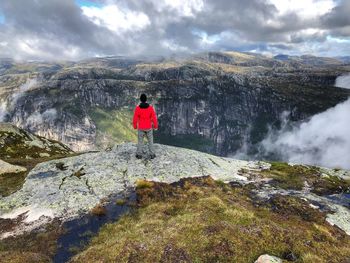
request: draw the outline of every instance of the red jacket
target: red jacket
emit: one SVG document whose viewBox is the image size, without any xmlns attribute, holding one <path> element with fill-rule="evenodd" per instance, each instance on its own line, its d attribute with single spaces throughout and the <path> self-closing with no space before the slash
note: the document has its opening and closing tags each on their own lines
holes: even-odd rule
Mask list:
<svg viewBox="0 0 350 263">
<path fill-rule="evenodd" d="M 138 105 L 135 109 L 133 119 L 133 125 L 134 129 L 145 130 L 153 129 L 152 128 L 152 124 L 153 122 L 153 127 L 154 129 L 158 129 L 158 123 L 156 114 L 154 108 L 150 105 L 146 108 L 142 108 Z"/>
</svg>

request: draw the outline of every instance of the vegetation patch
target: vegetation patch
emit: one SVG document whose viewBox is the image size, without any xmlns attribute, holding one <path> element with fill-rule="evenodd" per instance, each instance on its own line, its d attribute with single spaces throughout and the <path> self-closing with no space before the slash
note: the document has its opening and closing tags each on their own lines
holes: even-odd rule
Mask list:
<svg viewBox="0 0 350 263">
<path fill-rule="evenodd" d="M 136 183 L 136 188 L 140 190 L 141 189 L 148 188 L 152 188 L 154 184 L 153 183 L 153 182 L 141 179 L 139 180 L 137 180 Z"/>
<path fill-rule="evenodd" d="M 21 188 L 25 180 L 27 173 L 28 172 L 22 172 L 18 173 L 8 173 L 0 175 L 0 196 L 7 196 L 15 192 Z"/>
<path fill-rule="evenodd" d="M 14 126 L 10 124 L 0 124 L 0 145 L 1 149 L 0 154 L 0 158 L 6 161 L 12 158 L 38 158 L 46 156 L 62 155 L 72 153 L 72 152 L 68 147 L 63 144 L 59 142 L 54 140 L 50 140 L 43 137 L 31 134 Z"/>
<path fill-rule="evenodd" d="M 96 216 L 105 216 L 107 212 L 106 208 L 100 204 L 96 205 L 91 211 L 91 215 L 92 214 Z"/>
<path fill-rule="evenodd" d="M 311 187 L 311 192 L 321 195 L 337 194 L 338 193 L 349 192 L 350 188 L 350 181 L 334 176 L 323 176 L 318 167 L 299 165 L 290 165 L 286 163 L 280 162 L 271 162 L 271 169 L 262 172 L 263 177 L 269 177 L 273 179 L 271 183 L 276 186 L 285 189 L 301 190 L 303 187 L 307 186 Z"/>
<path fill-rule="evenodd" d="M 73 258 L 72 262 L 226 262 L 253 262 L 262 254 L 271 254 L 287 260 L 291 258 L 297 262 L 331 262 L 345 262 L 350 259 L 350 238 L 341 230 L 328 224 L 323 213 L 310 207 L 307 202 L 295 197 L 289 197 L 277 196 L 266 203 L 258 205 L 252 200 L 250 187 L 226 184 L 214 181 L 211 177 L 182 179 L 178 182 L 170 184 L 154 182 L 136 188 L 137 194 L 137 208 L 132 212 L 121 217 L 117 222 L 105 225 L 99 233 L 83 251 Z"/>
<path fill-rule="evenodd" d="M 131 121 L 132 120 L 133 112 L 129 109 L 112 110 L 108 110 L 100 108 L 94 108 L 89 114 L 97 127 L 97 137 L 96 141 L 96 145 L 103 148 L 112 144 L 118 143 L 129 142 L 137 142 L 137 134 L 133 128 Z"/>
<path fill-rule="evenodd" d="M 16 262 L 20 263 L 24 262 L 29 263 L 37 263 L 52 262 L 51 258 L 55 255 L 57 248 L 57 240 L 63 231 L 60 227 L 59 222 L 55 222 L 45 226 L 45 228 L 29 233 L 19 236 L 9 237 L 0 241 L 0 262 Z M 5 226 L 1 222 L 0 223 L 1 226 Z"/>
</svg>

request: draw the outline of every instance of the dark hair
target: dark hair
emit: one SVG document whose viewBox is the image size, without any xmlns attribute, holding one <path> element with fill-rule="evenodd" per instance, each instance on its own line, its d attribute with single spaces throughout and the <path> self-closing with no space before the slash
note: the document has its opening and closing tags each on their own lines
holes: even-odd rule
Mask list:
<svg viewBox="0 0 350 263">
<path fill-rule="evenodd" d="M 145 94 L 141 94 L 140 99 L 141 102 L 146 102 L 147 100 L 147 96 Z"/>
</svg>

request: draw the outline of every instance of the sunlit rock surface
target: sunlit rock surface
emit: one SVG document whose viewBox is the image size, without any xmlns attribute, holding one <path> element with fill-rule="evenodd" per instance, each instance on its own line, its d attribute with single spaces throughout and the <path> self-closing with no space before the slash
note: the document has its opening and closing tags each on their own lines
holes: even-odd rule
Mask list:
<svg viewBox="0 0 350 263">
<path fill-rule="evenodd" d="M 227 181 L 237 181 L 244 182 L 248 179 L 240 174 L 240 169 L 252 169 L 257 170 L 269 167 L 269 164 L 261 162 L 250 162 L 218 157 L 191 150 L 156 144 L 155 149 L 157 157 L 152 160 L 145 159 L 139 160 L 135 158 L 136 144 L 126 144 L 114 147 L 111 151 L 105 152 L 87 153 L 79 156 L 45 162 L 37 165 L 29 174 L 21 190 L 7 197 L 0 200 L 0 217 L 10 218 L 25 212 L 22 207 L 26 207 L 30 214 L 35 214 L 34 221 L 40 217 L 38 213 L 47 216 L 60 218 L 64 220 L 75 217 L 87 212 L 107 196 L 125 191 L 138 179 L 145 179 L 166 182 L 173 182 L 183 177 L 191 177 L 209 175 L 216 179 Z"/>
<path fill-rule="evenodd" d="M 312 193 L 308 187 L 298 190 L 281 189 L 265 180 L 254 178 L 253 174 L 260 174 L 269 169 L 271 164 L 258 161 L 252 162 L 214 156 L 192 150 L 156 144 L 155 149 L 157 156 L 154 160 L 148 159 L 146 148 L 144 154 L 144 158 L 140 160 L 135 158 L 136 145 L 129 143 L 121 145 L 117 145 L 109 151 L 94 152 L 72 157 L 40 163 L 28 175 L 22 189 L 7 197 L 0 199 L 0 218 L 14 218 L 26 212 L 24 223 L 10 233 L 2 233 L 2 237 L 28 230 L 48 221 L 53 218 L 58 218 L 65 221 L 87 213 L 103 199 L 111 195 L 122 193 L 135 186 L 135 180 L 142 179 L 171 183 L 177 181 L 181 178 L 186 177 L 210 176 L 217 180 L 242 184 L 254 183 L 260 185 L 256 194 L 261 200 L 268 199 L 275 194 L 292 195 L 300 197 L 310 201 L 310 205 L 318 209 L 318 205 L 326 208 L 329 214 L 326 220 L 342 229 L 350 235 L 350 216 L 349 209 L 339 202 L 323 196 Z M 349 178 L 349 171 L 337 171 L 333 173 Z M 332 170 L 323 169 L 324 176 Z"/>
</svg>

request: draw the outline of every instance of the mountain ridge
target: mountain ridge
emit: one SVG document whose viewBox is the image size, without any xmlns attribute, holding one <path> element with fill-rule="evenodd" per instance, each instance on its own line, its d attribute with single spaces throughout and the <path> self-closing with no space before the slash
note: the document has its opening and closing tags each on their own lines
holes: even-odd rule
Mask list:
<svg viewBox="0 0 350 263">
<path fill-rule="evenodd" d="M 337 76 L 350 72 L 350 65 L 320 65 L 304 64 L 295 61 L 283 62 L 259 55 L 234 52 L 211 52 L 195 55 L 189 59 L 164 59 L 152 61 L 120 58 L 97 58 L 78 62 L 56 63 L 24 63 L 5 70 L 0 77 L 0 116 L 7 121 L 45 137 L 61 141 L 77 151 L 84 150 L 102 149 L 116 141 L 121 142 L 135 141 L 132 128 L 128 123 L 141 92 L 147 92 L 159 115 L 160 125 L 159 135 L 155 137 L 160 144 L 176 142 L 178 146 L 188 147 L 190 141 L 198 141 L 194 149 L 225 156 L 235 153 L 248 139 L 254 152 L 256 143 L 263 139 L 269 126 L 278 127 L 280 123 L 280 114 L 285 111 L 290 112 L 290 121 L 302 121 L 347 99 L 350 95 L 350 90 L 333 87 Z M 107 122 L 121 124 L 111 130 L 106 126 Z"/>
</svg>

